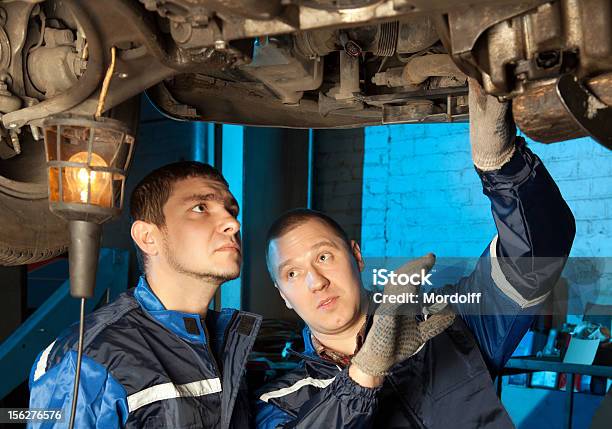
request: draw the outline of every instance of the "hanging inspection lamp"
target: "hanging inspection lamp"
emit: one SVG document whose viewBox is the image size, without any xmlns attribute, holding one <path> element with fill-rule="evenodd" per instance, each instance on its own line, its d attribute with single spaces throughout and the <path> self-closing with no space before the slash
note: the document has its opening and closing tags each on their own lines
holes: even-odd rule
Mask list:
<svg viewBox="0 0 612 429">
<path fill-rule="evenodd" d="M 48 169 L 49 196 L 50 210 L 57 215 L 68 221 L 71 239 L 69 253 L 71 295 L 76 298 L 89 298 L 93 296 L 102 224 L 121 213 L 126 175 L 134 144 L 134 138 L 122 122 L 102 117 L 96 120 L 75 116 L 55 116 L 44 121 L 43 126 Z"/>
</svg>

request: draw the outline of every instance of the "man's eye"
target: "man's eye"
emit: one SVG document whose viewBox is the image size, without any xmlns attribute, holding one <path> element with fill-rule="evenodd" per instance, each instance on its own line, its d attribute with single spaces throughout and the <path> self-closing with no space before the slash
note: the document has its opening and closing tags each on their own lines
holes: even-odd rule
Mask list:
<svg viewBox="0 0 612 429">
<path fill-rule="evenodd" d="M 290 279 L 292 279 L 296 277 L 297 275 L 298 274 L 294 271 L 290 271 L 287 273 L 287 277 Z"/>
<path fill-rule="evenodd" d="M 324 262 L 330 259 L 330 255 L 328 254 L 322 254 L 319 256 L 319 260 L 322 262 Z"/>
<path fill-rule="evenodd" d="M 203 204 L 199 204 L 192 208 L 192 211 L 199 213 L 202 213 L 206 211 L 206 206 Z"/>
</svg>

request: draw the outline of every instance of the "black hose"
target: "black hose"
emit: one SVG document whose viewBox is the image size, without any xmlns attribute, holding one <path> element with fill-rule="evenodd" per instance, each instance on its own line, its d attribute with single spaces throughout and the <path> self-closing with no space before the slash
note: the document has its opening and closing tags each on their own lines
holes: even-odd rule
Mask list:
<svg viewBox="0 0 612 429">
<path fill-rule="evenodd" d="M 76 409 L 78 398 L 78 392 L 80 379 L 80 375 L 82 356 L 83 349 L 84 331 L 84 324 L 85 306 L 86 298 L 81 298 L 80 314 L 79 325 L 79 333 L 77 355 L 77 363 L 74 382 L 73 395 L 73 399 L 69 423 L 69 429 L 73 429 L 75 421 Z"/>
</svg>

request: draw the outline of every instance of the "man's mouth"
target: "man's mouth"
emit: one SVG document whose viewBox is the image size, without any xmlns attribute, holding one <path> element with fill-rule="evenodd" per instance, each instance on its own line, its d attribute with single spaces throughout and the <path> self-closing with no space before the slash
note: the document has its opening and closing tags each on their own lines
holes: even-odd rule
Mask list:
<svg viewBox="0 0 612 429">
<path fill-rule="evenodd" d="M 234 243 L 228 243 L 218 248 L 217 251 L 230 251 L 230 252 L 234 251 L 238 253 L 242 253 L 241 252 L 240 246 Z"/>
<path fill-rule="evenodd" d="M 321 309 L 326 310 L 331 309 L 335 304 L 338 298 L 338 296 L 334 296 L 322 300 L 318 302 L 317 309 Z"/>
</svg>

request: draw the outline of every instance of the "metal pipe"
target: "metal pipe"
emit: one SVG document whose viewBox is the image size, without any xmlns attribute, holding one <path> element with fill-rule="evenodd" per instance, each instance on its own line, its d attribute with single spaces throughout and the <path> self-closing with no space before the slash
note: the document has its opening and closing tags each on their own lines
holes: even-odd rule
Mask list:
<svg viewBox="0 0 612 429">
<path fill-rule="evenodd" d="M 77 353 L 77 362 L 75 375 L 73 389 L 73 396 L 68 429 L 73 429 L 75 422 L 80 380 L 82 357 L 84 337 L 84 327 L 85 309 L 86 299 L 81 297 L 80 307 L 79 330 Z"/>
<path fill-rule="evenodd" d="M 441 76 L 456 77 L 465 79 L 466 77 L 459 69 L 452 60 L 450 56 L 446 54 L 430 54 L 412 58 L 404 67 L 403 74 L 403 79 L 407 82 L 412 85 L 420 84 L 430 77 L 435 76 Z"/>
</svg>

